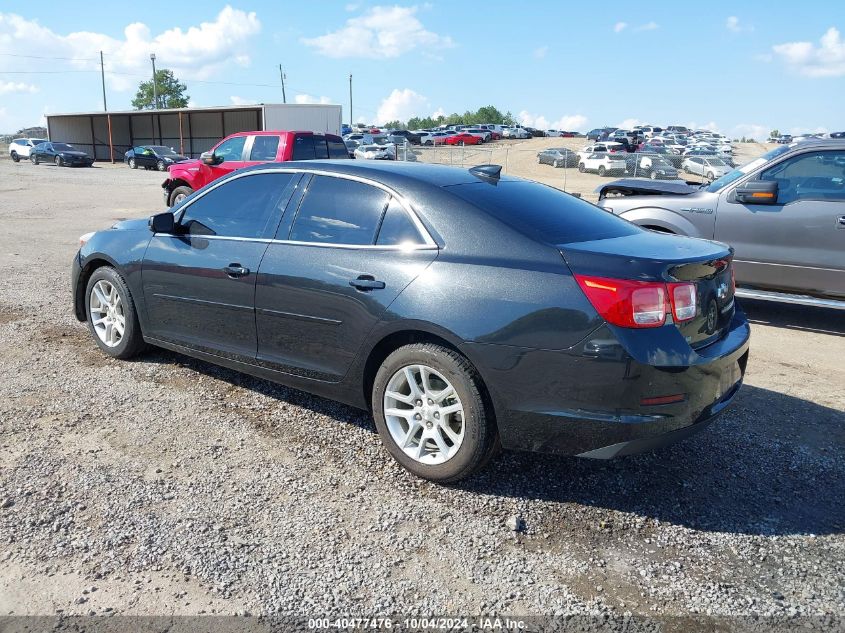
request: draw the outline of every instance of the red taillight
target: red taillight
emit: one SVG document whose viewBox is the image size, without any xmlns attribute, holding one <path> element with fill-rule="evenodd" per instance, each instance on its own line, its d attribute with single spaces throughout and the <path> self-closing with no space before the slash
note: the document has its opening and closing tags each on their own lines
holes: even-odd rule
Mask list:
<svg viewBox="0 0 845 633">
<path fill-rule="evenodd" d="M 668 283 L 673 316 L 673 319 L 677 322 L 687 321 L 695 317 L 697 310 L 697 301 L 695 284 L 690 283 Z"/>
<path fill-rule="evenodd" d="M 617 326 L 635 328 L 660 327 L 665 323 L 666 314 L 671 313 L 675 322 L 682 322 L 695 318 L 697 311 L 697 297 L 695 283 L 678 283 L 646 282 L 579 275 L 575 275 L 576 280 L 594 307 L 607 322 Z"/>
<path fill-rule="evenodd" d="M 666 305 L 666 285 L 662 283 L 644 282 L 575 275 L 576 280 L 594 307 L 605 320 L 614 325 L 633 328 L 656 327 L 663 325 L 665 321 Z"/>
</svg>

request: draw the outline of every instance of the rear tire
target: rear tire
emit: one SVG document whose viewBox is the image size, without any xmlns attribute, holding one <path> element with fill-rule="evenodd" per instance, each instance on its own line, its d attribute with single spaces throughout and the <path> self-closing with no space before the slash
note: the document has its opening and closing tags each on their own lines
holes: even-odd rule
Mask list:
<svg viewBox="0 0 845 633">
<path fill-rule="evenodd" d="M 706 176 L 708 180 L 713 181 L 715 178 L 713 173 L 712 172 L 708 172 Z"/>
<path fill-rule="evenodd" d="M 170 206 L 173 207 L 186 197 L 194 191 L 190 187 L 184 186 L 180 186 L 173 190 L 170 196 Z"/>
<path fill-rule="evenodd" d="M 31 155 L 30 158 L 31 163 L 34 165 L 39 165 L 39 161 L 40 162 L 37 156 L 35 155 Z"/>
<path fill-rule="evenodd" d="M 652 171 L 650 175 L 650 179 L 655 180 L 657 179 L 657 173 L 653 171 Z"/>
<path fill-rule="evenodd" d="M 109 356 L 119 359 L 127 359 L 136 355 L 146 347 L 141 330 L 131 293 L 122 276 L 112 267 L 104 266 L 94 271 L 87 283 L 85 308 L 89 331 L 100 349 Z M 107 293 L 107 289 L 113 289 L 114 294 Z M 115 295 L 119 300 L 109 301 Z M 123 331 L 118 330 L 122 320 Z M 99 319 L 98 325 L 93 323 Z"/>
<path fill-rule="evenodd" d="M 157 163 L 157 167 L 158 171 L 162 172 L 167 170 L 167 166 L 165 162 L 161 160 L 160 159 Z"/>
<path fill-rule="evenodd" d="M 598 175 L 603 177 L 606 173 L 606 170 L 604 166 L 602 165 L 601 164 L 598 168 Z"/>
<path fill-rule="evenodd" d="M 397 349 L 385 359 L 375 377 L 371 401 L 375 422 L 382 441 L 394 459 L 408 471 L 419 477 L 440 483 L 451 483 L 467 477 L 482 467 L 495 453 L 498 447 L 496 428 L 482 396 L 483 384 L 479 375 L 468 359 L 455 351 L 436 344 L 426 343 L 408 345 Z M 388 421 L 385 415 L 386 403 L 398 403 L 391 411 L 402 410 L 407 415 L 392 415 Z M 438 401 L 436 396 L 451 387 L 453 391 Z M 414 380 L 419 397 L 411 386 L 410 379 Z M 444 413 L 457 406 L 460 412 Z M 420 419 L 416 420 L 414 411 L 419 411 Z M 399 447 L 402 440 L 407 448 Z M 442 408 L 444 414 L 441 419 L 439 412 Z M 428 377 L 422 378 L 423 369 Z M 404 381 L 406 386 L 398 387 Z"/>
</svg>

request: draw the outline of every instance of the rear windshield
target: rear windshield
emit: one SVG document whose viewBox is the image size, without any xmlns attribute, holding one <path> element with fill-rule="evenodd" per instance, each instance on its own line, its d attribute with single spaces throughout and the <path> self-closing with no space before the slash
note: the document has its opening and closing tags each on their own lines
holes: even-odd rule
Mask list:
<svg viewBox="0 0 845 633">
<path fill-rule="evenodd" d="M 482 182 L 445 187 L 448 191 L 473 204 L 504 223 L 538 241 L 557 245 L 562 244 L 620 237 L 635 234 L 641 230 L 631 223 L 596 206 L 548 186 L 525 181 L 500 181 L 495 185 Z"/>
</svg>

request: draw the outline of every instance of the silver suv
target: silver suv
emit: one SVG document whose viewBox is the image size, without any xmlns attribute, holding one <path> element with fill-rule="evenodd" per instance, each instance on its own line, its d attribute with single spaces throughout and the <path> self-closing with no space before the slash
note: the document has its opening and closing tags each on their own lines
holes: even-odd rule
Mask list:
<svg viewBox="0 0 845 633">
<path fill-rule="evenodd" d="M 796 303 L 845 308 L 845 139 L 821 139 L 783 145 L 705 185 L 695 186 L 679 183 L 631 179 L 614 181 L 598 188 L 600 206 L 641 226 L 664 232 L 717 240 L 730 244 L 735 250 L 734 267 L 739 296 L 790 301 Z"/>
</svg>

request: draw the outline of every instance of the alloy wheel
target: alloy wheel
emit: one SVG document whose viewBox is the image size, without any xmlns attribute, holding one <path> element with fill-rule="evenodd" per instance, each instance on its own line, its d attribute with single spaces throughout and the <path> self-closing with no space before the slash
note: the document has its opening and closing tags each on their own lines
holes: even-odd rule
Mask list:
<svg viewBox="0 0 845 633">
<path fill-rule="evenodd" d="M 115 286 L 104 279 L 97 282 L 92 289 L 89 304 L 91 323 L 97 335 L 104 344 L 109 347 L 115 347 L 121 343 L 125 330 L 126 320 L 120 294 Z"/>
<path fill-rule="evenodd" d="M 136 162 L 134 158 L 130 158 L 128 164 L 131 169 L 136 169 Z"/>
<path fill-rule="evenodd" d="M 385 422 L 392 439 L 405 454 L 415 461 L 429 465 L 442 464 L 455 456 L 462 444 L 465 433 L 464 409 L 455 388 L 441 373 L 426 365 L 409 365 L 398 370 L 388 382 L 383 401 Z"/>
</svg>

